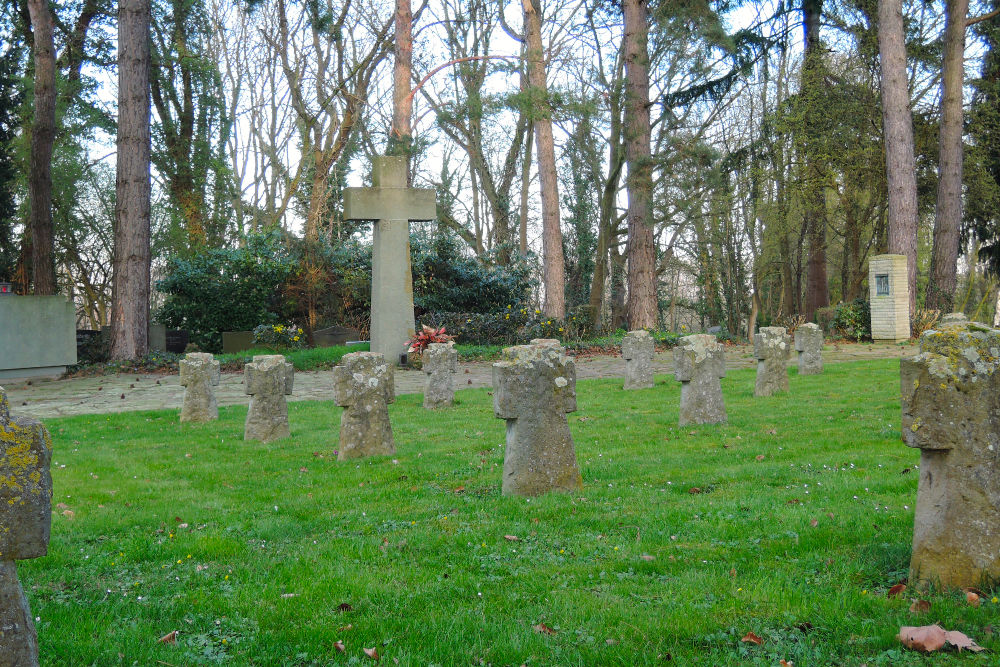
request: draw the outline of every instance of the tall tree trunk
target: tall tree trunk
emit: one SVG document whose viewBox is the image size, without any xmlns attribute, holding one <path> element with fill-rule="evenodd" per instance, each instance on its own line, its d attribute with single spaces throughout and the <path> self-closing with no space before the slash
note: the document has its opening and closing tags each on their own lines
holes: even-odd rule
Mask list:
<svg viewBox="0 0 1000 667">
<path fill-rule="evenodd" d="M 926 297 L 926 307 L 951 312 L 955 290 L 960 227 L 962 215 L 963 129 L 963 111 L 962 104 L 964 76 L 965 21 L 968 10 L 968 0 L 947 0 L 942 80 L 941 119 L 939 135 L 939 172 L 930 275 Z"/>
<path fill-rule="evenodd" d="M 648 25 L 648 10 L 644 0 L 623 0 L 625 31 L 626 110 L 625 137 L 627 168 L 628 218 L 628 324 L 630 329 L 652 328 L 656 327 L 658 311 L 655 264 L 656 260 L 650 201 L 652 190 L 652 162 L 650 144 Z"/>
<path fill-rule="evenodd" d="M 527 50 L 528 81 L 531 89 L 530 96 L 537 108 L 533 108 L 535 137 L 542 205 L 543 277 L 545 293 L 543 310 L 547 317 L 560 318 L 565 317 L 565 271 L 560 220 L 557 175 L 551 116 L 552 110 L 548 97 L 544 56 L 541 36 L 541 9 L 539 0 L 522 0 L 524 19 L 524 28 Z"/>
<path fill-rule="evenodd" d="M 114 248 L 111 358 L 119 360 L 135 358 L 148 353 L 148 333 L 150 274 L 150 50 L 149 38 L 150 18 L 150 0 L 120 0 L 118 25 L 119 71 L 115 244 Z"/>
<path fill-rule="evenodd" d="M 393 75 L 393 116 L 389 142 L 389 154 L 406 155 L 408 164 L 408 183 L 412 183 L 412 173 L 409 161 L 412 145 L 412 101 L 411 88 L 412 66 L 412 13 L 410 0 L 397 0 L 394 18 L 395 30 L 395 37 L 394 41 L 395 53 Z"/>
<path fill-rule="evenodd" d="M 912 315 L 916 307 L 917 249 L 917 234 L 918 222 L 916 177 L 913 130 L 909 95 L 902 9 L 902 0 L 879 0 L 878 7 L 880 61 L 881 65 L 881 89 L 888 198 L 888 252 L 907 256 L 909 307 Z"/>
<path fill-rule="evenodd" d="M 826 113 L 820 106 L 823 88 L 826 84 L 822 45 L 820 41 L 820 21 L 822 14 L 823 0 L 803 0 L 802 9 L 805 32 L 805 47 L 801 85 L 803 98 L 812 103 L 805 113 L 805 186 L 803 215 L 806 219 L 809 248 L 807 263 L 807 281 L 804 314 L 807 320 L 813 320 L 816 309 L 829 305 L 829 293 L 827 273 L 826 240 L 827 215 L 826 208 L 826 167 L 821 144 L 824 139 L 818 121 Z"/>
<path fill-rule="evenodd" d="M 519 207 L 519 250 L 522 256 L 526 256 L 528 251 L 527 230 L 528 204 L 528 196 L 530 184 L 530 173 L 532 146 L 533 128 L 529 126 L 525 140 L 523 164 L 522 165 Z"/>
<path fill-rule="evenodd" d="M 38 295 L 52 295 L 56 293 L 55 272 L 53 254 L 54 244 L 52 208 L 52 188 L 51 165 L 55 132 L 56 99 L 55 78 L 56 63 L 54 45 L 52 16 L 46 0 L 28 0 L 28 8 L 32 25 L 35 74 L 34 79 L 34 118 L 31 133 L 29 192 L 33 292 Z"/>
</svg>

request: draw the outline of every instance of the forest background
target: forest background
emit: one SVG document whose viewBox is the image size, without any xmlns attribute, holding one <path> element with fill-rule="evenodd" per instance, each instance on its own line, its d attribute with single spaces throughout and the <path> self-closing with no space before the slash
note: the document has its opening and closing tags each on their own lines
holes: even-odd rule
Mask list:
<svg viewBox="0 0 1000 667">
<path fill-rule="evenodd" d="M 868 258 L 892 249 L 893 214 L 886 174 L 887 137 L 879 46 L 885 1 L 670 2 L 436 0 L 413 8 L 410 136 L 393 134 L 394 8 L 372 0 L 255 0 L 153 0 L 150 10 L 151 254 L 154 315 L 167 325 L 190 328 L 204 349 L 217 349 L 219 331 L 292 321 L 310 331 L 333 323 L 367 329 L 371 225 L 342 219 L 342 188 L 367 182 L 371 156 L 391 152 L 408 155 L 413 185 L 437 188 L 437 220 L 412 225 L 417 320 L 447 325 L 472 341 L 507 340 L 513 327 L 535 326 L 550 334 L 644 327 L 686 331 L 718 326 L 721 335 L 744 337 L 759 325 L 801 318 L 849 325 L 865 318 Z M 0 2 L 0 278 L 20 293 L 73 295 L 82 327 L 96 328 L 112 319 L 116 227 L 116 150 L 120 7 L 106 0 L 49 4 L 35 0 Z M 916 193 L 913 303 L 917 319 L 930 310 L 962 310 L 977 320 L 994 321 L 1000 299 L 1000 73 L 998 0 L 902 2 Z"/>
</svg>

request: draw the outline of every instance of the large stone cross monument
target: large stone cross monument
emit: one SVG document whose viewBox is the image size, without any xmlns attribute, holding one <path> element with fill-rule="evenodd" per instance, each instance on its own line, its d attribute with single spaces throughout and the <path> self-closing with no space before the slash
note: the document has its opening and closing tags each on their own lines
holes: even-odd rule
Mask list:
<svg viewBox="0 0 1000 667">
<path fill-rule="evenodd" d="M 387 361 L 395 364 L 406 351 L 406 342 L 414 332 L 413 294 L 409 239 L 409 221 L 431 220 L 436 217 L 435 190 L 406 187 L 406 158 L 399 156 L 382 156 L 373 159 L 373 188 L 346 188 L 344 198 L 344 218 L 350 220 L 375 220 L 374 233 L 371 308 L 370 351 L 382 354 Z"/>
</svg>

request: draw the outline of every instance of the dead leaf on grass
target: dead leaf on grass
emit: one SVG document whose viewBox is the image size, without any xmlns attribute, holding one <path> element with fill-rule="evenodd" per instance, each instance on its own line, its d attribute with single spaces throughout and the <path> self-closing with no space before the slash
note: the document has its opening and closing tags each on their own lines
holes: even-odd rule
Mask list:
<svg viewBox="0 0 1000 667">
<path fill-rule="evenodd" d="M 900 583 L 893 586 L 888 590 L 887 595 L 888 598 L 900 597 L 907 587 L 906 584 Z"/>
<path fill-rule="evenodd" d="M 921 599 L 916 599 L 918 600 L 914 600 L 910 607 L 909 611 L 912 613 L 924 613 L 930 611 L 931 605 L 929 601 Z"/>
<path fill-rule="evenodd" d="M 702 489 L 699 487 L 692 487 L 688 490 L 690 494 L 698 494 L 702 493 Z"/>
<path fill-rule="evenodd" d="M 758 461 L 762 461 L 766 458 L 765 457 L 762 453 L 761 455 L 758 455 L 754 458 Z"/>
<path fill-rule="evenodd" d="M 970 591 L 966 591 L 966 595 L 967 603 L 975 607 L 980 607 L 980 597 L 977 593 Z"/>
<path fill-rule="evenodd" d="M 504 540 L 515 542 L 520 541 L 520 538 L 516 536 L 512 535 L 504 535 Z"/>
<path fill-rule="evenodd" d="M 750 631 L 741 639 L 741 642 L 753 643 L 757 645 L 762 645 L 763 641 L 760 637 L 755 634 L 754 632 Z"/>
<path fill-rule="evenodd" d="M 640 558 L 645 561 L 653 561 L 655 560 L 655 556 L 647 554 L 642 554 L 641 553 Z"/>
<path fill-rule="evenodd" d="M 946 633 L 944 629 L 936 625 L 922 626 L 917 627 L 909 626 L 903 626 L 897 636 L 901 643 L 908 648 L 924 652 L 932 652 L 940 649 L 946 642 Z"/>
<path fill-rule="evenodd" d="M 375 647 L 371 648 L 363 648 L 363 652 L 374 661 L 378 662 L 381 659 Z"/>
<path fill-rule="evenodd" d="M 946 639 L 949 643 L 958 648 L 959 653 L 964 649 L 974 652 L 986 650 L 982 647 L 977 645 L 974 640 L 973 640 L 963 633 L 958 631 L 946 631 Z"/>
<path fill-rule="evenodd" d="M 558 632 L 543 623 L 539 623 L 532 626 L 533 630 L 541 634 L 554 635 Z"/>
<path fill-rule="evenodd" d="M 353 629 L 353 624 L 347 624 L 347 625 L 337 628 L 337 633 L 345 632 L 349 631 Z"/>
<path fill-rule="evenodd" d="M 333 645 L 336 650 L 342 653 L 346 651 L 346 647 L 345 647 L 344 643 L 338 640 Z"/>
<path fill-rule="evenodd" d="M 338 605 L 338 611 L 342 612 L 346 612 L 353 611 L 353 607 L 348 603 L 345 602 Z"/>
<path fill-rule="evenodd" d="M 167 644 L 176 644 L 177 637 L 178 631 L 175 630 L 159 638 L 158 643 Z"/>
<path fill-rule="evenodd" d="M 813 527 L 817 527 L 818 525 L 818 520 L 815 519 L 811 519 L 810 522 L 810 526 Z"/>
<path fill-rule="evenodd" d="M 781 658 L 780 663 L 779 662 L 780 667 L 793 667 L 794 663 L 791 661 L 787 661 Z"/>
</svg>

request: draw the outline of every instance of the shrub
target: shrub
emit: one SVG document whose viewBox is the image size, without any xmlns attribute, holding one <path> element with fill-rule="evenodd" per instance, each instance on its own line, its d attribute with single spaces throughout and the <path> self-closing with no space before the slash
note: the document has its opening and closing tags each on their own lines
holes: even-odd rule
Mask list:
<svg viewBox="0 0 1000 667">
<path fill-rule="evenodd" d="M 190 332 L 190 341 L 209 352 L 221 352 L 221 331 L 250 330 L 261 323 L 268 324 L 281 320 L 280 287 L 292 272 L 292 262 L 276 233 L 246 236 L 245 246 L 233 249 L 211 249 L 187 257 L 175 256 L 168 259 L 165 278 L 156 283 L 156 289 L 167 296 L 155 319 L 171 328 L 186 329 Z"/>
<path fill-rule="evenodd" d="M 437 328 L 424 325 L 409 339 L 407 352 L 419 355 L 432 343 L 445 343 L 453 340 L 455 337 L 446 333 L 445 327 Z"/>
<path fill-rule="evenodd" d="M 304 331 L 293 324 L 261 324 L 253 329 L 253 343 L 279 348 L 301 349 L 304 344 Z"/>
<path fill-rule="evenodd" d="M 831 332 L 833 327 L 833 322 L 836 316 L 837 309 L 836 307 L 826 306 L 827 307 L 818 308 L 815 312 L 816 323 L 822 328 L 824 332 Z"/>
<path fill-rule="evenodd" d="M 833 321 L 833 327 L 846 338 L 852 338 L 857 341 L 871 339 L 871 319 L 869 302 L 862 298 L 858 298 L 851 302 L 838 304 Z"/>
</svg>

